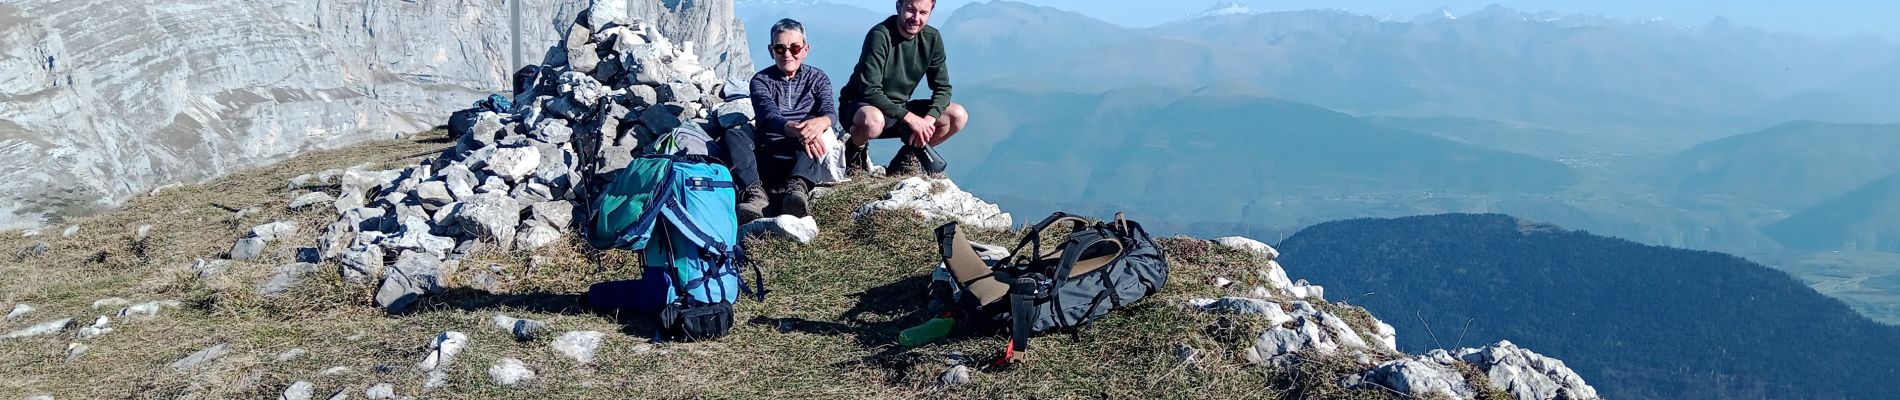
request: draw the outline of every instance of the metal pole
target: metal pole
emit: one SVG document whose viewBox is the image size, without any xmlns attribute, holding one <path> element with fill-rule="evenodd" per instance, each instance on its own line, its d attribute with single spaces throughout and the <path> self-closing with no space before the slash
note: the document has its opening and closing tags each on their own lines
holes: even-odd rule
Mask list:
<svg viewBox="0 0 1900 400">
<path fill-rule="evenodd" d="M 520 19 L 520 0 L 508 0 L 511 5 L 511 10 L 512 54 L 511 64 L 507 72 L 511 74 L 522 66 L 521 28 Z"/>
</svg>

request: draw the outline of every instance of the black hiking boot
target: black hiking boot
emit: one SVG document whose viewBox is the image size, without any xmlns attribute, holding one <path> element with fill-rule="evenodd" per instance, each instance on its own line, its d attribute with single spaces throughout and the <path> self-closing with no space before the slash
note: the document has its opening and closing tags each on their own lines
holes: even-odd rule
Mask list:
<svg viewBox="0 0 1900 400">
<path fill-rule="evenodd" d="M 779 208 L 780 214 L 801 218 L 809 216 L 809 198 L 811 186 L 807 180 L 801 177 L 793 177 L 786 182 L 786 186 L 783 190 Z"/>
<path fill-rule="evenodd" d="M 918 175 L 923 173 L 923 168 L 918 156 L 923 149 L 907 145 L 899 149 L 887 168 L 887 176 L 896 177 L 905 177 Z"/>
<path fill-rule="evenodd" d="M 765 209 L 770 203 L 762 184 L 755 183 L 742 190 L 739 194 L 739 202 L 737 206 L 737 214 L 740 225 L 763 217 Z"/>
<path fill-rule="evenodd" d="M 861 145 L 846 143 L 845 147 L 846 169 L 846 174 L 853 177 L 865 175 L 869 174 L 868 143 Z"/>
</svg>

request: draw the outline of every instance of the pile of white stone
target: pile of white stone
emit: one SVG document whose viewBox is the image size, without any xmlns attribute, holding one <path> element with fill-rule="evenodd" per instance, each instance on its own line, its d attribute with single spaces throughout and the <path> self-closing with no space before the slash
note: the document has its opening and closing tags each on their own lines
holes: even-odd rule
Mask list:
<svg viewBox="0 0 1900 400">
<path fill-rule="evenodd" d="M 384 170 L 357 168 L 298 177 L 292 186 L 336 183 L 338 194 L 310 193 L 293 200 L 293 208 L 317 208 L 328 202 L 339 216 L 319 234 L 316 258 L 339 261 L 345 280 L 380 283 L 375 302 L 393 312 L 403 311 L 414 298 L 439 291 L 439 263 L 456 261 L 480 250 L 529 250 L 564 242 L 586 219 L 584 201 L 612 172 L 626 166 L 664 133 L 704 139 L 721 134 L 751 134 L 753 116 L 749 99 L 726 100 L 722 93 L 745 91 L 725 84 L 692 53 L 693 42 L 675 44 L 659 34 L 653 25 L 629 18 L 611 2 L 601 2 L 580 16 L 542 65 L 522 69 L 513 108 L 505 113 L 482 111 L 450 124 L 461 136 L 439 156 L 404 168 Z M 241 240 L 233 255 L 270 241 L 271 231 Z"/>
<path fill-rule="evenodd" d="M 1383 363 L 1368 371 L 1342 378 L 1340 383 L 1342 387 L 1368 388 L 1377 387 L 1389 389 L 1414 397 L 1435 395 L 1456 399 L 1470 399 L 1478 396 L 1476 389 L 1456 367 L 1461 362 L 1477 368 L 1492 387 L 1503 390 L 1518 399 L 1553 400 L 1579 400 L 1600 398 L 1596 391 L 1561 361 L 1516 346 L 1507 340 L 1483 348 L 1467 348 L 1454 351 L 1435 349 L 1426 354 Z"/>
<path fill-rule="evenodd" d="M 1477 398 L 1477 387 L 1458 370 L 1459 363 L 1471 365 L 1483 373 L 1491 385 L 1522 399 L 1598 399 L 1597 392 L 1561 361 L 1521 349 L 1507 341 L 1479 349 L 1433 350 L 1423 355 L 1374 364 L 1372 354 L 1398 352 L 1394 327 L 1375 318 L 1369 321 L 1373 332 L 1359 332 L 1338 315 L 1319 308 L 1309 300 L 1321 298 L 1324 290 L 1301 281 L 1292 283 L 1276 260 L 1280 253 L 1267 244 L 1242 237 L 1226 237 L 1210 241 L 1215 244 L 1255 252 L 1268 260 L 1258 273 L 1263 285 L 1251 288 L 1250 295 L 1188 300 L 1188 306 L 1201 311 L 1263 319 L 1269 327 L 1239 356 L 1248 362 L 1286 368 L 1303 361 L 1300 357 L 1344 355 L 1353 358 L 1366 370 L 1340 377 L 1340 387 L 1394 391 L 1408 398 L 1435 396 L 1456 399 Z M 1178 352 L 1181 360 L 1193 363 L 1199 351 L 1184 347 Z M 1225 289 L 1235 285 L 1233 281 L 1218 276 L 1208 283 Z"/>
<path fill-rule="evenodd" d="M 853 214 L 853 218 L 862 218 L 874 212 L 904 210 L 914 212 L 928 219 L 953 219 L 964 225 L 986 229 L 1009 229 L 1013 223 L 1011 214 L 1002 211 L 998 205 L 986 202 L 967 192 L 963 191 L 951 180 L 920 177 L 911 177 L 901 181 L 881 199 L 862 205 Z"/>
</svg>

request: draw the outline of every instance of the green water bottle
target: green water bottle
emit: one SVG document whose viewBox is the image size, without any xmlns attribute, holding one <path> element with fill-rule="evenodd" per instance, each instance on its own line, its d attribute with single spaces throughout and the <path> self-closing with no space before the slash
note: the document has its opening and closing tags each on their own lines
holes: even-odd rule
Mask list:
<svg viewBox="0 0 1900 400">
<path fill-rule="evenodd" d="M 946 317 L 932 319 L 921 325 L 904 330 L 900 333 L 899 344 L 903 346 L 916 346 L 928 343 L 946 336 L 955 324 L 955 319 Z"/>
</svg>

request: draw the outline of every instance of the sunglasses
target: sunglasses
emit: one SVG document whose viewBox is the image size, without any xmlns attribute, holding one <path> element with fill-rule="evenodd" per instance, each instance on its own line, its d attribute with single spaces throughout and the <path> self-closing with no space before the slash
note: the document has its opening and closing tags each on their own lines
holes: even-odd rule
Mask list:
<svg viewBox="0 0 1900 400">
<path fill-rule="evenodd" d="M 786 45 L 782 44 L 773 44 L 768 47 L 771 52 L 775 54 L 795 54 L 803 52 L 806 48 L 806 46 L 799 44 Z"/>
</svg>

